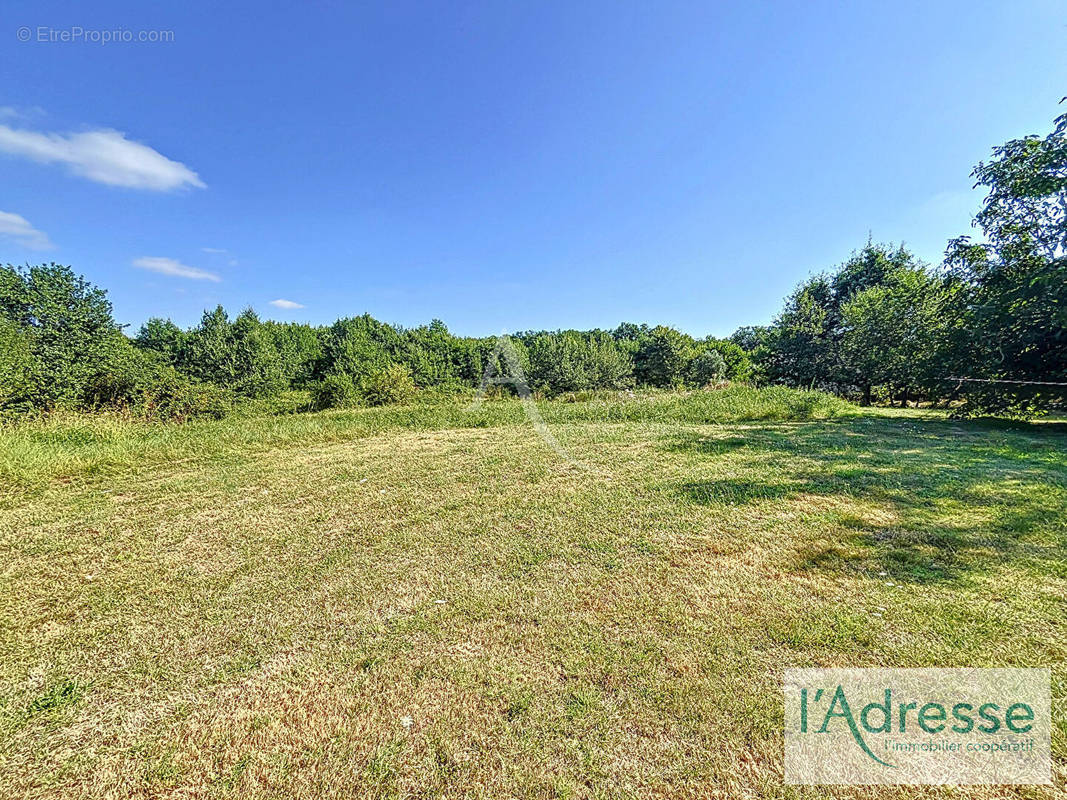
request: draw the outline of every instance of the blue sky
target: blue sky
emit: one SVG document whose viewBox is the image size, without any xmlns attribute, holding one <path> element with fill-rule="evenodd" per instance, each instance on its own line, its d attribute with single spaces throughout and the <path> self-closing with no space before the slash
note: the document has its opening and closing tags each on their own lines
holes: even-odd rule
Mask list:
<svg viewBox="0 0 1067 800">
<path fill-rule="evenodd" d="M 938 261 L 948 237 L 967 232 L 979 198 L 970 188 L 969 169 L 996 144 L 1027 133 L 1047 133 L 1067 87 L 1067 10 L 1061 2 L 533 3 L 267 3 L 7 2 L 0 16 L 0 262 L 65 262 L 109 290 L 119 320 L 136 326 L 152 315 L 192 325 L 206 306 L 253 307 L 263 316 L 320 323 L 366 311 L 389 322 L 415 326 L 438 316 L 456 333 L 485 335 L 534 328 L 613 326 L 622 320 L 672 324 L 696 335 L 726 335 L 740 325 L 767 323 L 806 274 L 839 263 L 866 240 L 903 241 L 928 261 Z M 82 31 L 170 31 L 168 42 L 44 41 Z"/>
</svg>

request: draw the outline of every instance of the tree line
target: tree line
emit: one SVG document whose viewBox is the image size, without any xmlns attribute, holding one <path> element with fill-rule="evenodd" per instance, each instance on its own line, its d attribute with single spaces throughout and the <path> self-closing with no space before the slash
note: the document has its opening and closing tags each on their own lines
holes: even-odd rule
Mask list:
<svg viewBox="0 0 1067 800">
<path fill-rule="evenodd" d="M 240 401 L 269 400 L 291 390 L 308 390 L 314 408 L 391 404 L 409 399 L 418 388 L 461 391 L 479 387 L 487 371 L 507 372 L 494 337 L 457 337 L 439 320 L 412 329 L 393 326 L 365 314 L 322 326 L 261 320 L 251 308 L 231 319 L 222 306 L 205 312 L 199 324 L 186 330 L 167 319 L 151 318 L 130 338 L 115 321 L 105 292 L 77 275 L 67 266 L 53 263 L 25 268 L 0 267 L 0 408 L 8 414 L 62 408 L 86 410 L 126 409 L 150 418 L 183 418 L 205 414 L 222 415 Z M 750 356 L 736 343 L 711 337 L 696 339 L 669 327 L 625 324 L 611 331 L 525 331 L 510 338 L 529 387 L 547 395 L 598 389 L 623 389 L 641 385 L 664 387 L 702 386 L 721 381 L 744 381 L 753 377 Z"/>
<path fill-rule="evenodd" d="M 670 327 L 625 323 L 612 330 L 524 331 L 511 338 L 530 388 L 545 394 L 637 387 L 703 387 L 729 381 L 820 388 L 864 402 L 931 402 L 949 404 L 959 412 L 1028 416 L 1055 406 L 1067 381 L 1067 118 L 1064 114 L 1047 137 L 1030 136 L 1001 145 L 972 174 L 988 194 L 975 220 L 982 241 L 963 236 L 950 242 L 942 265 L 925 265 L 906 249 L 869 242 L 836 269 L 806 279 L 788 298 L 772 325 L 741 328 L 727 339 L 693 337 Z M 199 324 L 186 330 L 167 319 L 151 318 L 131 337 L 115 320 L 106 293 L 61 264 L 0 268 L 0 417 L 53 409 L 123 409 L 150 419 L 181 419 L 201 415 L 223 415 L 240 402 L 271 402 L 294 390 L 306 392 L 315 409 L 404 402 L 418 389 L 461 391 L 479 386 L 487 370 L 501 372 L 496 337 L 456 337 L 439 319 L 414 329 L 390 325 L 365 314 L 322 326 L 261 320 L 250 308 L 231 319 L 222 306 L 205 312 Z"/>
<path fill-rule="evenodd" d="M 1067 114 L 1056 119 L 1050 135 L 1024 137 L 994 148 L 992 160 L 978 164 L 971 175 L 987 192 L 973 225 L 983 233 L 981 242 L 964 235 L 949 242 L 942 265 L 922 265 L 907 249 L 868 244 L 835 271 L 814 276 L 796 289 L 771 327 L 742 329 L 732 337 L 752 353 L 759 374 L 766 380 L 825 389 L 871 402 L 875 398 L 907 404 L 910 399 L 949 403 L 963 414 L 995 414 L 1024 417 L 1063 406 L 1067 384 Z"/>
</svg>

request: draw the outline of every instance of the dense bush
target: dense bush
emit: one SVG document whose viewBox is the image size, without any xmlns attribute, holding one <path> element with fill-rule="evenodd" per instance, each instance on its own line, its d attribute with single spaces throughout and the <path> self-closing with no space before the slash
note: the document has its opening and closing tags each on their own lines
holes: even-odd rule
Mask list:
<svg viewBox="0 0 1067 800">
<path fill-rule="evenodd" d="M 409 368 L 400 364 L 391 364 L 383 368 L 375 370 L 363 376 L 360 380 L 358 386 L 359 395 L 363 403 L 369 406 L 378 406 L 408 403 L 415 395 L 415 385 Z"/>
<path fill-rule="evenodd" d="M 724 373 L 722 377 L 735 382 L 745 382 L 753 379 L 754 371 L 750 356 L 741 346 L 728 339 L 716 339 L 710 337 L 697 344 L 704 351 L 710 350 L 716 352 L 724 361 Z"/>
<path fill-rule="evenodd" d="M 698 386 L 704 386 L 721 381 L 725 378 L 727 370 L 725 359 L 716 349 L 708 349 L 694 358 L 689 367 L 689 379 L 692 384 Z"/>
<path fill-rule="evenodd" d="M 32 410 L 35 391 L 35 374 L 36 362 L 33 356 L 29 342 L 22 332 L 10 321 L 0 318 L 0 418 Z"/>
<path fill-rule="evenodd" d="M 153 382 L 145 388 L 134 410 L 138 414 L 148 419 L 164 421 L 183 421 L 197 417 L 220 418 L 231 412 L 235 403 L 233 393 L 225 387 L 199 382 L 182 375 L 170 366 L 161 366 L 154 376 Z"/>
<path fill-rule="evenodd" d="M 622 388 L 632 383 L 632 360 L 616 343 L 609 334 L 600 332 L 582 333 L 575 330 L 552 333 L 526 334 L 529 357 L 528 366 L 531 388 L 550 394 L 580 391 L 598 388 Z"/>
<path fill-rule="evenodd" d="M 115 345 L 107 360 L 88 381 L 82 401 L 83 407 L 95 410 L 123 411 L 137 417 L 161 421 L 182 421 L 199 417 L 219 418 L 232 410 L 234 403 L 233 391 L 225 387 L 199 381 L 182 373 L 153 353 L 145 353 L 124 340 Z"/>
<path fill-rule="evenodd" d="M 312 385 L 311 394 L 312 407 L 317 410 L 354 407 L 359 404 L 360 396 L 355 382 L 350 375 L 343 373 L 332 373 Z"/>
<path fill-rule="evenodd" d="M 670 387 L 683 383 L 686 370 L 695 353 L 694 343 L 691 338 L 672 328 L 658 325 L 647 334 L 636 353 L 635 366 L 637 377 L 640 382 L 656 387 Z"/>
<path fill-rule="evenodd" d="M 102 361 L 87 380 L 80 398 L 82 405 L 95 409 L 130 409 L 137 405 L 146 392 L 156 383 L 158 372 L 166 364 L 160 357 L 137 348 L 123 336 L 117 334 L 117 339 L 109 350 L 106 360 Z"/>
</svg>

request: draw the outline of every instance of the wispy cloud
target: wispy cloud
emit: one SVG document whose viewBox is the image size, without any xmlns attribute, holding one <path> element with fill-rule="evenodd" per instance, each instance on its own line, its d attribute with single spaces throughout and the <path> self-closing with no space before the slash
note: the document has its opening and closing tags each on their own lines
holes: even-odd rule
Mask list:
<svg viewBox="0 0 1067 800">
<path fill-rule="evenodd" d="M 239 262 L 236 258 L 233 258 L 229 250 L 225 248 L 203 247 L 202 246 L 201 251 L 212 256 L 227 257 L 228 266 L 237 266 Z"/>
<path fill-rule="evenodd" d="M 280 298 L 275 300 L 270 301 L 270 305 L 274 306 L 281 309 L 301 309 L 305 307 L 304 305 L 290 300 Z"/>
<path fill-rule="evenodd" d="M 163 257 L 142 257 L 132 261 L 135 267 L 171 276 L 197 280 L 203 280 L 218 282 L 222 280 L 220 276 L 214 273 L 186 265 L 174 259 Z"/>
<path fill-rule="evenodd" d="M 54 246 L 45 233 L 37 229 L 27 220 L 19 214 L 0 211 L 0 236 L 9 237 L 19 244 L 29 249 L 38 250 L 50 249 Z"/>
<path fill-rule="evenodd" d="M 69 134 L 43 133 L 0 125 L 0 152 L 23 157 L 42 163 L 57 163 L 65 165 L 72 173 L 103 184 L 156 191 L 166 191 L 189 186 L 205 189 L 205 184 L 195 172 L 182 163 L 169 159 L 149 146 L 130 140 L 120 131 L 105 129 Z"/>
<path fill-rule="evenodd" d="M 34 117 L 44 116 L 46 112 L 39 106 L 35 106 L 27 108 L 19 108 L 12 106 L 0 106 L 0 119 L 28 119 Z"/>
</svg>

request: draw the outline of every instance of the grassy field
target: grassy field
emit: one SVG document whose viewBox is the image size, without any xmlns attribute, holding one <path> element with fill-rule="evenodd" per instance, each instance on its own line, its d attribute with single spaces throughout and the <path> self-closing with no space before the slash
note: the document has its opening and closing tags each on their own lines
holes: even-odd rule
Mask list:
<svg viewBox="0 0 1067 800">
<path fill-rule="evenodd" d="M 951 421 L 930 412 L 864 411 L 817 394 L 739 389 L 690 395 L 608 396 L 541 406 L 553 434 L 574 460 L 563 459 L 536 435 L 517 402 L 493 402 L 471 412 L 459 403 L 148 427 L 118 420 L 59 420 L 0 431 L 0 797 L 76 797 L 1051 797 L 1063 792 L 1067 751 L 1067 433 L 1059 424 L 1009 425 Z M 1055 789 L 800 789 L 783 786 L 781 674 L 786 666 L 1053 666 Z"/>
</svg>

